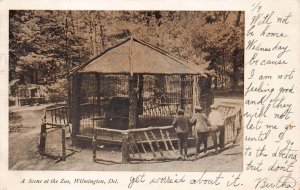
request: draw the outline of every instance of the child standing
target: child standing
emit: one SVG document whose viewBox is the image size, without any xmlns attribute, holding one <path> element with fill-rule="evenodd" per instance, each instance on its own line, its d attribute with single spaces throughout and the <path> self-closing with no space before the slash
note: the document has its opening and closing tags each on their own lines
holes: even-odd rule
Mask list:
<svg viewBox="0 0 300 190">
<path fill-rule="evenodd" d="M 176 131 L 178 138 L 179 143 L 180 155 L 182 155 L 184 156 L 184 159 L 186 159 L 187 153 L 187 144 L 189 132 L 189 120 L 188 118 L 184 116 L 184 110 L 180 109 L 179 109 L 175 118 L 174 119 L 172 124 Z M 183 155 L 183 150 L 184 150 L 184 154 Z"/>
<path fill-rule="evenodd" d="M 199 154 L 200 152 L 200 148 L 202 143 L 204 144 L 204 148 L 203 152 L 206 153 L 207 149 L 207 140 L 209 132 L 210 131 L 209 126 L 210 124 L 208 119 L 205 114 L 204 115 L 202 108 L 199 106 L 197 106 L 193 109 L 195 109 L 195 113 L 192 118 L 190 122 L 192 123 L 193 129 L 193 133 L 195 133 L 196 137 L 196 153 Z"/>
</svg>

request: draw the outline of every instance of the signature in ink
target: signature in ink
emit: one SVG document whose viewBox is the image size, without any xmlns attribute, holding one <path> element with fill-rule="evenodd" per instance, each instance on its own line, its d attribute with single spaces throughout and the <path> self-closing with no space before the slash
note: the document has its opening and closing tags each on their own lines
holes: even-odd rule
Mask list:
<svg viewBox="0 0 300 190">
<path fill-rule="evenodd" d="M 263 178 L 258 178 L 254 181 L 257 181 L 257 183 L 255 187 L 255 189 L 260 188 L 294 188 L 296 185 L 296 181 L 291 175 L 291 173 L 290 173 L 286 176 L 284 175 L 278 178 L 276 182 L 270 182 L 268 178 L 267 177 Z"/>
</svg>

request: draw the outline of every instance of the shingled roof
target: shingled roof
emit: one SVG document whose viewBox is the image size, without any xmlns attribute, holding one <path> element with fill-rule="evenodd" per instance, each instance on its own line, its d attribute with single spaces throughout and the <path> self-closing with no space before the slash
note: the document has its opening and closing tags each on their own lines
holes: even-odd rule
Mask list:
<svg viewBox="0 0 300 190">
<path fill-rule="evenodd" d="M 85 64 L 81 67 L 75 70 L 74 72 L 85 73 L 91 73 L 114 74 L 178 74 L 199 75 L 206 76 L 206 71 L 195 64 L 191 63 L 186 60 L 172 55 L 150 44 L 132 37 L 108 50 L 102 54 L 96 57 Z"/>
</svg>

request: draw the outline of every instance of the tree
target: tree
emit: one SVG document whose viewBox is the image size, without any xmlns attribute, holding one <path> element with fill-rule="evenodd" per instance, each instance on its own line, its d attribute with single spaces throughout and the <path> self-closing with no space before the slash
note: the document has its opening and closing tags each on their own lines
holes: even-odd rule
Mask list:
<svg viewBox="0 0 300 190">
<path fill-rule="evenodd" d="M 43 81 L 50 84 L 56 82 L 59 78 L 64 78 L 71 69 L 80 65 L 111 47 L 119 43 L 132 35 L 150 43 L 163 49 L 170 53 L 184 58 L 199 65 L 199 67 L 215 70 L 216 74 L 220 76 L 220 83 L 223 88 L 231 87 L 234 93 L 237 87 L 243 80 L 243 28 L 244 24 L 243 20 L 244 16 L 243 12 L 209 11 L 210 12 L 187 11 L 57 11 L 35 11 L 27 10 L 23 11 L 13 10 L 9 13 L 10 19 L 10 42 L 10 80 L 24 76 L 28 78 L 27 83 Z"/>
<path fill-rule="evenodd" d="M 200 49 L 208 53 L 206 59 L 210 61 L 209 69 L 214 69 L 218 75 L 221 80 L 221 85 L 222 89 L 229 85 L 227 81 L 229 79 L 232 84 L 230 88 L 234 92 L 236 91 L 237 85 L 239 81 L 243 81 L 243 75 L 241 75 L 242 69 L 238 69 L 242 66 L 243 60 L 243 29 L 240 25 L 236 25 L 237 21 L 234 20 L 236 13 L 239 17 L 239 23 L 242 12 L 230 12 L 230 14 L 225 12 L 216 12 L 210 13 L 210 12 L 206 14 L 205 21 L 202 25 L 202 29 L 195 33 L 193 44 L 196 49 Z"/>
<path fill-rule="evenodd" d="M 240 45 L 237 45 L 233 51 L 233 59 L 232 64 L 233 62 L 232 83 L 232 92 L 235 93 L 237 89 L 239 80 L 239 68 L 242 66 L 244 54 L 241 43 Z M 236 28 L 238 29 L 240 26 L 241 14 L 243 13 L 240 11 L 238 11 L 236 20 L 235 25 Z M 243 38 L 239 39 L 236 40 L 243 42 Z M 236 36 L 243 35 L 241 34 L 236 34 Z"/>
<path fill-rule="evenodd" d="M 27 82 L 37 83 L 38 81 L 35 76 L 39 76 L 51 78 L 55 80 L 56 78 L 61 76 L 72 68 L 72 66 L 77 65 L 87 59 L 85 49 L 82 47 L 85 42 L 80 33 L 75 33 L 74 19 L 75 15 L 70 11 L 10 11 L 10 63 L 11 67 L 10 72 L 15 75 L 28 75 L 29 81 Z"/>
</svg>

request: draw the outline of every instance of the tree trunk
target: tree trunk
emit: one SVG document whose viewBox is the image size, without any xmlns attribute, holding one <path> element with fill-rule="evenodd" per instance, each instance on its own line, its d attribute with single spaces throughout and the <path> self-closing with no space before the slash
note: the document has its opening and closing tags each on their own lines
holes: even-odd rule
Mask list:
<svg viewBox="0 0 300 190">
<path fill-rule="evenodd" d="M 236 48 L 233 55 L 234 59 L 233 64 L 232 82 L 232 93 L 235 94 L 237 90 L 238 84 L 238 51 Z"/>
<path fill-rule="evenodd" d="M 92 21 L 91 20 L 89 24 L 90 30 L 90 46 L 91 44 L 90 51 L 90 58 L 93 58 L 94 56 L 94 46 L 93 37 L 92 33 L 93 33 L 92 25 Z"/>
<path fill-rule="evenodd" d="M 239 64 L 238 48 L 235 48 L 234 52 L 233 53 L 233 65 L 232 82 L 232 93 L 235 94 L 237 90 L 238 84 L 238 62 Z M 239 27 L 240 23 L 241 11 L 239 11 L 237 17 L 235 25 L 235 27 Z"/>
<path fill-rule="evenodd" d="M 95 47 L 94 53 L 96 57 L 98 54 L 98 50 L 99 52 L 98 48 L 99 50 L 97 40 L 97 24 L 94 24 L 94 45 L 95 43 L 94 47 Z"/>
<path fill-rule="evenodd" d="M 68 58 L 68 22 L 67 18 L 68 14 L 65 19 L 65 46 L 66 44 L 65 49 L 65 67 L 67 68 L 64 68 L 68 71 L 70 71 L 69 63 Z"/>
</svg>

